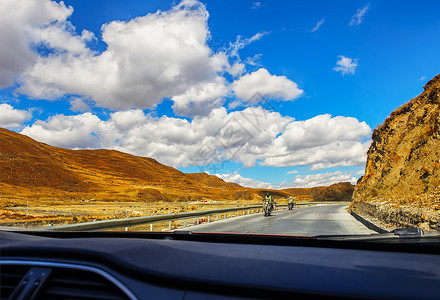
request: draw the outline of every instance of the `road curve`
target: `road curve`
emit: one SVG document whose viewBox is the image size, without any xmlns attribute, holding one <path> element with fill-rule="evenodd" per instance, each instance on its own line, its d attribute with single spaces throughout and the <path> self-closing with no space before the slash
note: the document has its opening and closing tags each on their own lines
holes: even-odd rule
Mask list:
<svg viewBox="0 0 440 300">
<path fill-rule="evenodd" d="M 332 235 L 367 234 L 376 233 L 366 227 L 349 214 L 346 209 L 348 205 L 315 205 L 311 206 L 299 206 L 290 211 L 286 210 L 272 212 L 271 216 L 265 218 L 263 213 L 249 215 L 187 227 L 181 230 L 189 230 L 195 232 L 214 232 L 237 233 L 268 234 L 295 235 L 304 236 L 327 235 Z"/>
</svg>

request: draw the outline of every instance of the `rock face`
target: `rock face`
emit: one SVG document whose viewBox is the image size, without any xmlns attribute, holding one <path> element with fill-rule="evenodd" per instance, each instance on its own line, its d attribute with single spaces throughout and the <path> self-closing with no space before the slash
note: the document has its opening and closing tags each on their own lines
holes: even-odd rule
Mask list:
<svg viewBox="0 0 440 300">
<path fill-rule="evenodd" d="M 420 227 L 426 230 L 440 230 L 440 75 L 438 75 L 424 86 L 424 91 L 418 96 L 391 113 L 381 126 L 373 131 L 372 142 L 368 152 L 365 174 L 358 182 L 353 197 L 352 210 L 359 213 L 372 215 L 382 221 L 393 224 L 397 227 Z"/>
</svg>

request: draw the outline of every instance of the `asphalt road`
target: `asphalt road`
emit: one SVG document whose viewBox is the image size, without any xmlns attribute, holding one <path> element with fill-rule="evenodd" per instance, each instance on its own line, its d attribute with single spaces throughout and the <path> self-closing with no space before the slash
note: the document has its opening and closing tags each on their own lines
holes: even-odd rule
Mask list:
<svg viewBox="0 0 440 300">
<path fill-rule="evenodd" d="M 216 232 L 239 233 L 268 234 L 295 235 L 305 236 L 326 235 L 331 235 L 368 234 L 375 233 L 354 218 L 346 211 L 347 205 L 315 205 L 313 206 L 299 206 L 290 211 L 289 210 L 275 211 L 268 217 L 264 217 L 263 213 L 243 216 L 188 227 L 181 230 L 189 230 L 195 232 Z"/>
</svg>

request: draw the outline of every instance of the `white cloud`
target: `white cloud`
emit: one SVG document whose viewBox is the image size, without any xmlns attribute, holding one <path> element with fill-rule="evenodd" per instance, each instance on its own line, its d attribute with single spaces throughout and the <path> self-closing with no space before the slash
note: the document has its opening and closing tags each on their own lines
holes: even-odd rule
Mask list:
<svg viewBox="0 0 440 300">
<path fill-rule="evenodd" d="M 252 57 L 249 57 L 244 61 L 246 65 L 257 66 L 261 67 L 262 65 L 260 61 L 262 56 L 262 54 L 257 54 Z"/>
<path fill-rule="evenodd" d="M 296 170 L 292 170 L 294 171 L 288 171 L 287 174 L 296 174 L 299 172 Z"/>
<path fill-rule="evenodd" d="M 19 83 L 16 92 L 38 99 L 57 100 L 65 96 L 77 95 L 81 98 L 94 102 L 94 106 L 118 110 L 153 108 L 165 98 L 172 98 L 174 113 L 187 116 L 206 115 L 214 109 L 220 107 L 231 90 L 227 73 L 242 80 L 236 81 L 238 94 L 246 77 L 241 77 L 246 71 L 246 64 L 257 65 L 260 54 L 241 62 L 239 51 L 249 44 L 259 40 L 269 32 L 259 32 L 249 38 L 238 36 L 236 41 L 215 53 L 206 42 L 212 37 L 207 24 L 209 15 L 204 4 L 194 0 L 184 0 L 166 11 L 158 11 L 126 21 L 113 21 L 102 26 L 102 41 L 107 44 L 106 50 L 100 53 L 91 50 L 87 44 L 98 39 L 93 33 L 85 29 L 79 34 L 69 20 L 74 8 L 46 0 L 22 0 L 27 5 L 19 5 L 13 0 L 5 0 L 0 7 L 5 16 L 0 23 L 0 31 L 7 46 L 0 56 L 0 65 L 4 71 L 0 78 L 0 85 L 9 86 L 16 75 Z M 296 97 L 302 91 L 298 89 L 295 83 L 283 76 L 271 75 L 263 69 L 248 75 L 253 79 L 270 80 L 263 92 L 268 95 L 287 99 Z M 76 100 L 71 104 L 73 110 L 82 111 L 86 109 L 85 105 Z M 41 2 L 43 9 L 38 9 Z M 42 48 L 46 54 L 41 54 Z"/>
<path fill-rule="evenodd" d="M 271 189 L 275 189 L 278 187 L 277 186 L 270 183 L 258 181 L 251 178 L 242 177 L 237 171 L 233 173 L 220 174 L 216 174 L 214 175 L 222 179 L 227 182 L 231 182 L 236 183 L 244 187 L 256 188 Z"/>
<path fill-rule="evenodd" d="M 250 38 L 244 38 L 241 36 L 237 36 L 237 38 L 235 42 L 230 42 L 228 50 L 227 48 L 228 56 L 233 57 L 239 57 L 239 56 L 238 52 L 246 46 L 253 42 L 260 40 L 261 38 L 270 33 L 271 32 L 259 32 Z"/>
<path fill-rule="evenodd" d="M 296 165 L 311 166 L 311 170 L 315 170 L 339 166 L 353 166 L 364 165 L 366 160 L 366 153 L 370 145 L 370 141 L 363 142 L 371 133 L 371 128 L 364 122 L 359 122 L 356 118 L 338 116 L 333 118 L 327 114 L 325 115 L 320 115 L 305 121 L 295 121 L 290 123 L 285 127 L 284 132 L 273 141 L 273 150 L 265 158 L 261 165 L 276 166 L 298 166 Z"/>
<path fill-rule="evenodd" d="M 252 5 L 252 9 L 258 9 L 262 7 L 262 3 L 260 2 L 254 2 Z"/>
<path fill-rule="evenodd" d="M 97 39 L 93 32 L 91 32 L 85 29 L 84 28 L 81 34 L 81 40 L 82 40 L 86 42 L 93 41 L 97 41 Z"/>
<path fill-rule="evenodd" d="M 285 101 L 294 99 L 300 96 L 304 92 L 298 88 L 297 84 L 284 76 L 271 75 L 266 69 L 260 67 L 260 69 L 250 74 L 246 74 L 232 84 L 232 88 L 237 97 L 247 101 L 251 101 L 255 98 L 264 97 L 271 99 L 281 100 Z"/>
<path fill-rule="evenodd" d="M 341 75 L 350 74 L 355 74 L 357 66 L 358 66 L 358 59 L 356 58 L 354 59 L 340 55 L 338 57 L 338 61 L 336 62 L 336 66 L 332 69 L 334 70 L 343 74 Z"/>
<path fill-rule="evenodd" d="M 228 105 L 228 109 L 234 109 L 242 105 L 241 101 L 239 100 L 234 100 L 234 101 L 229 103 Z"/>
<path fill-rule="evenodd" d="M 97 106 L 118 110 L 133 108 L 153 108 L 166 97 L 172 97 L 179 112 L 189 111 L 191 106 L 205 106 L 216 107 L 222 104 L 217 99 L 225 95 L 225 81 L 218 75 L 228 67 L 227 57 L 222 53 L 215 54 L 206 43 L 210 36 L 207 22 L 209 14 L 202 3 L 195 1 L 183 1 L 167 11 L 160 11 L 127 21 L 114 21 L 102 26 L 102 39 L 107 45 L 107 49 L 99 54 L 92 51 L 86 46 L 86 42 L 96 39 L 92 32 L 84 31 L 78 36 L 72 24 L 64 20 L 33 28 L 32 35 L 26 42 L 33 41 L 53 50 L 54 55 L 42 56 L 32 65 L 28 67 L 21 77 L 22 85 L 17 91 L 35 98 L 54 100 L 64 95 L 74 94 L 94 100 Z M 63 15 L 64 19 L 73 12 L 69 10 Z M 234 70 L 240 73 L 238 64 Z M 33 3 L 39 1 L 27 0 Z"/>
<path fill-rule="evenodd" d="M 106 145 L 96 138 L 97 133 L 102 131 L 102 126 L 105 123 L 96 116 L 90 113 L 84 113 L 84 114 L 72 116 L 56 115 L 52 117 L 46 122 L 38 120 L 32 126 L 24 128 L 21 133 L 29 136 L 35 139 L 55 146 L 78 149 L 91 148 L 104 148 Z"/>
<path fill-rule="evenodd" d="M 75 28 L 69 21 L 59 21 L 43 27 L 35 27 L 29 30 L 33 42 L 39 45 L 43 45 L 52 49 L 53 49 L 55 54 L 67 53 L 71 56 L 77 57 L 80 56 L 86 56 L 92 54 L 94 54 L 87 48 L 85 43 L 94 37 L 93 33 L 84 30 L 81 36 L 75 34 Z M 50 60 L 51 56 L 46 59 Z"/>
<path fill-rule="evenodd" d="M 369 8 L 369 4 L 367 4 L 367 5 L 361 8 L 357 9 L 356 13 L 352 17 L 349 24 L 351 26 L 360 25 L 363 21 L 363 19 Z"/>
<path fill-rule="evenodd" d="M 0 88 L 12 85 L 16 76 L 20 75 L 27 67 L 35 62 L 38 57 L 29 49 L 29 42 L 36 42 L 33 39 L 33 29 L 37 28 L 44 27 L 50 24 L 57 24 L 64 21 L 74 10 L 70 7 L 67 8 L 63 3 L 58 3 L 47 0 L 41 0 L 37 1 L 31 0 L 2 0 L 0 3 L 0 13 L 2 17 L 0 19 L 0 39 L 2 43 L 0 55 Z"/>
<path fill-rule="evenodd" d="M 203 83 L 193 86 L 183 94 L 171 98 L 174 102 L 173 109 L 177 114 L 189 116 L 206 115 L 210 113 L 215 108 L 221 107 L 224 101 L 223 98 L 227 95 L 229 91 L 225 84 L 225 82 L 222 77 L 218 77 L 216 81 L 214 82 Z"/>
<path fill-rule="evenodd" d="M 280 142 L 291 150 L 300 149 L 305 149 L 320 146 L 327 145 L 335 141 L 358 141 L 369 135 L 371 131 L 370 127 L 364 122 L 360 122 L 356 119 L 351 117 L 344 117 L 340 116 L 334 117 L 328 114 L 324 114 L 304 121 L 291 122 L 286 128 L 282 135 L 278 138 Z"/>
<path fill-rule="evenodd" d="M 318 31 L 325 21 L 325 18 L 322 18 L 321 20 L 317 22 L 315 26 L 310 30 L 309 30 L 310 32 L 314 32 Z"/>
<path fill-rule="evenodd" d="M 239 184 L 244 187 L 258 188 L 267 189 L 279 189 L 277 190 L 292 188 L 306 188 L 322 186 L 328 186 L 336 183 L 345 182 L 349 182 L 353 184 L 356 184 L 357 179 L 350 173 L 339 171 L 322 173 L 307 175 L 297 175 L 295 179 L 291 181 L 285 181 L 278 185 L 273 184 L 266 182 L 259 181 L 254 179 L 241 176 L 236 170 L 234 173 L 216 174 L 214 175 L 228 182 L 233 182 Z"/>
<path fill-rule="evenodd" d="M 357 175 L 361 176 L 365 175 L 365 169 L 363 169 L 359 171 L 354 174 Z"/>
<path fill-rule="evenodd" d="M 351 173 L 347 173 L 340 171 L 333 172 L 329 172 L 309 175 L 302 176 L 298 174 L 293 181 L 285 183 L 281 188 L 307 188 L 321 186 L 329 186 L 329 185 L 341 182 L 349 182 L 356 185 L 357 178 L 353 177 Z"/>
<path fill-rule="evenodd" d="M 19 110 L 12 107 L 11 105 L 7 104 L 0 104 L 0 127 L 11 128 L 20 128 L 24 122 L 32 118 L 32 114 L 30 112 L 23 110 Z"/>
<path fill-rule="evenodd" d="M 140 110 L 133 109 L 128 111 L 121 111 L 113 113 L 109 122 L 107 123 L 112 123 L 120 133 L 126 132 L 131 129 L 146 123 L 148 121 L 148 117 Z"/>
<path fill-rule="evenodd" d="M 86 103 L 85 104 L 84 100 L 78 97 L 75 97 L 70 100 L 70 106 L 71 104 L 70 110 L 74 111 L 75 112 L 80 112 L 89 111 L 91 110 L 90 106 Z"/>
<path fill-rule="evenodd" d="M 235 42 L 230 42 L 228 47 L 222 51 L 221 51 L 215 56 L 223 58 L 223 62 L 222 66 L 223 70 L 231 75 L 235 78 L 242 76 L 245 71 L 246 65 L 254 66 L 259 65 L 259 61 L 261 57 L 261 54 L 257 54 L 252 57 L 247 57 L 244 62 L 242 62 L 238 52 L 251 43 L 258 41 L 266 35 L 270 34 L 270 32 L 259 32 L 249 38 L 245 38 L 239 35 L 237 37 Z"/>
<path fill-rule="evenodd" d="M 353 118 L 339 117 L 333 118 L 329 115 L 323 115 L 304 121 L 295 121 L 293 118 L 282 116 L 277 112 L 270 112 L 260 107 L 249 107 L 243 110 L 228 113 L 224 107 L 213 109 L 209 115 L 196 117 L 192 120 L 166 117 L 156 118 L 137 109 L 112 113 L 108 120 L 102 120 L 90 113 L 85 113 L 74 116 L 55 115 L 46 121 L 37 121 L 32 125 L 23 129 L 22 133 L 52 145 L 69 148 L 100 148 L 115 149 L 136 155 L 152 157 L 163 163 L 177 167 L 193 166 L 202 166 L 229 160 L 242 163 L 244 167 L 251 167 L 257 164 L 268 166 L 309 166 L 314 170 L 338 166 L 360 166 L 365 164 L 367 150 L 370 142 L 363 142 L 371 133 L 369 126 Z"/>
</svg>

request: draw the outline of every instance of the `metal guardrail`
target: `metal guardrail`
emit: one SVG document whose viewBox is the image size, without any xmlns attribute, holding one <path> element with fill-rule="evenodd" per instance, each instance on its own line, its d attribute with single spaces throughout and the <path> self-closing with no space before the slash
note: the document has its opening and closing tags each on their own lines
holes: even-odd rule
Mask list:
<svg viewBox="0 0 440 300">
<path fill-rule="evenodd" d="M 211 210 L 162 215 L 138 217 L 120 219 L 97 221 L 73 224 L 38 228 L 38 230 L 61 231 L 92 231 L 115 228 L 132 227 L 132 226 L 150 224 L 150 231 L 153 231 L 153 224 L 157 222 L 170 221 L 169 229 L 171 230 L 171 221 L 176 220 L 184 220 L 184 227 L 186 227 L 186 219 L 201 218 L 199 217 L 207 216 L 207 222 L 210 222 L 210 215 L 218 215 L 214 220 L 219 220 L 219 215 L 222 214 L 244 211 L 248 211 L 247 215 L 264 211 L 261 204 L 256 206 L 253 206 L 230 208 Z M 322 202 L 295 203 L 295 206 L 302 206 L 324 204 L 330 204 L 335 202 L 329 201 Z M 276 204 L 277 209 L 283 207 L 287 207 L 287 204 Z M 225 214 L 223 219 L 227 219 Z M 200 224 L 198 219 L 196 224 Z M 339 201 L 337 203 L 345 203 Z"/>
<path fill-rule="evenodd" d="M 210 222 L 210 215 L 217 215 L 216 221 L 218 220 L 220 214 L 233 213 L 243 211 L 248 211 L 248 214 L 258 213 L 262 211 L 262 204 L 257 206 L 253 206 L 230 208 L 211 210 L 191 212 L 182 213 L 151 216 L 129 218 L 88 222 L 82 223 L 40 228 L 40 230 L 61 231 L 82 231 L 87 230 L 91 231 L 121 227 L 129 227 L 138 225 L 151 224 L 163 221 L 169 221 L 183 219 L 199 218 L 205 216 L 209 217 L 208 218 L 207 222 Z M 286 203 L 285 204 L 277 205 L 277 208 L 282 207 L 287 207 Z M 225 214 L 223 219 L 227 218 Z M 151 231 L 153 227 L 150 225 Z"/>
</svg>

